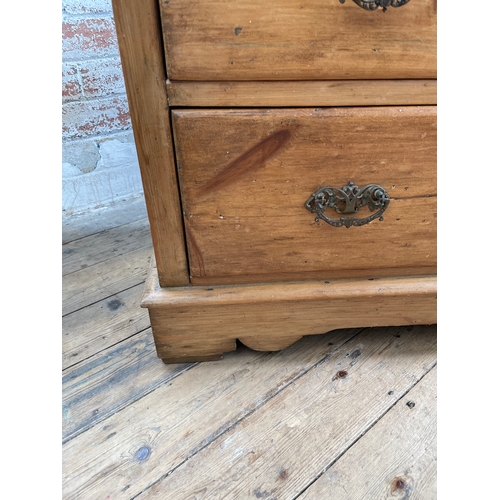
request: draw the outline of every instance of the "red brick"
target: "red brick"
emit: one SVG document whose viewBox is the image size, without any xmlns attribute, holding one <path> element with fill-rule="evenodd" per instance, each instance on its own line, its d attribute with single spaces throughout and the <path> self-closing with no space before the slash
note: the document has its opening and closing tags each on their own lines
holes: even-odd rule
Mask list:
<svg viewBox="0 0 500 500">
<path fill-rule="evenodd" d="M 86 61 L 80 63 L 80 70 L 84 96 L 86 97 L 102 97 L 120 93 L 125 93 L 125 89 L 121 64 L 119 57 Z"/>
<path fill-rule="evenodd" d="M 62 64 L 62 93 L 63 101 L 74 100 L 82 96 L 81 91 L 80 84 L 78 80 L 78 71 L 76 65 L 72 64 Z"/>
<path fill-rule="evenodd" d="M 63 105 L 62 135 L 63 139 L 72 139 L 81 138 L 123 130 L 129 129 L 131 126 L 130 118 L 126 96 L 118 96 L 116 97 L 85 101 L 67 103 Z"/>
<path fill-rule="evenodd" d="M 117 39 L 114 23 L 112 17 L 94 17 L 90 18 L 78 18 L 64 19 L 62 25 L 62 41 L 63 59 L 80 59 L 104 57 L 118 54 Z"/>
</svg>

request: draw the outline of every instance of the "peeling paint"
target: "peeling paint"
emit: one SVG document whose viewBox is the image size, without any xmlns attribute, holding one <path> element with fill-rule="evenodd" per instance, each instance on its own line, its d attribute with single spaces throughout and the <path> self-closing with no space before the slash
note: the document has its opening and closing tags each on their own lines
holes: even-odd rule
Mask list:
<svg viewBox="0 0 500 500">
<path fill-rule="evenodd" d="M 83 138 L 96 135 L 105 134 L 115 131 L 130 129 L 131 125 L 127 99 L 125 95 L 86 101 L 70 102 L 63 105 L 62 111 L 63 115 L 62 120 L 62 135 L 63 139 L 74 139 Z"/>
<path fill-rule="evenodd" d="M 98 141 L 87 141 L 86 150 L 81 140 L 74 144 L 64 145 L 71 150 L 66 152 L 66 159 L 71 159 L 72 152 L 71 147 L 75 148 L 73 160 L 75 164 L 70 161 L 63 162 L 63 209 L 67 215 L 87 209 L 96 208 L 115 203 L 123 199 L 131 199 L 143 193 L 141 179 L 135 146 L 131 132 L 122 136 L 102 139 Z M 95 167 L 85 174 L 86 165 Z M 78 147 L 83 150 L 78 154 Z"/>
<path fill-rule="evenodd" d="M 111 0 L 63 0 L 62 5 L 63 13 L 68 14 L 79 14 L 112 13 L 112 7 Z"/>
<path fill-rule="evenodd" d="M 114 23 L 111 0 L 63 0 L 62 5 L 62 159 L 62 199 L 64 216 L 115 204 L 120 201 L 134 199 L 143 194 L 143 190 L 129 112 Z"/>
</svg>

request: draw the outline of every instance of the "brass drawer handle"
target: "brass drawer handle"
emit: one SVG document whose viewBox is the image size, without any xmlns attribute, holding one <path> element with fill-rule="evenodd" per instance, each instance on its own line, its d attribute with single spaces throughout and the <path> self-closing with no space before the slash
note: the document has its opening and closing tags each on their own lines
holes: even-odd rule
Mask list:
<svg viewBox="0 0 500 500">
<path fill-rule="evenodd" d="M 384 12 L 385 12 L 389 6 L 396 7 L 400 7 L 408 3 L 411 0 L 353 0 L 356 4 L 366 10 L 372 11 L 376 10 L 381 6 Z M 339 0 L 341 4 L 345 4 L 345 0 Z"/>
<path fill-rule="evenodd" d="M 389 205 L 390 198 L 386 190 L 377 184 L 370 184 L 362 188 L 358 188 L 351 180 L 348 185 L 344 186 L 342 189 L 334 187 L 324 187 L 319 189 L 312 194 L 305 203 L 305 206 L 310 212 L 318 214 L 315 220 L 317 223 L 320 219 L 335 227 L 342 227 L 361 226 L 369 223 L 377 218 L 382 221 L 383 217 L 382 215 Z M 366 218 L 360 219 L 356 217 L 342 217 L 339 219 L 331 219 L 323 213 L 328 208 L 333 208 L 338 214 L 348 214 L 357 213 L 359 209 L 366 205 L 372 212 L 376 210 L 378 211 Z"/>
</svg>

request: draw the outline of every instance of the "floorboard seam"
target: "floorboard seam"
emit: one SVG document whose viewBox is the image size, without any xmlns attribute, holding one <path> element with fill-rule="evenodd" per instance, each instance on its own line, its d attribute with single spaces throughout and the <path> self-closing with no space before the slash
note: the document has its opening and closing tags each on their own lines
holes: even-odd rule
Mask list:
<svg viewBox="0 0 500 500">
<path fill-rule="evenodd" d="M 107 232 L 116 228 L 122 227 L 131 224 L 137 223 L 141 221 L 148 221 L 149 226 L 149 222 L 147 217 L 143 217 L 138 219 L 122 223 L 115 226 L 114 224 L 112 228 L 110 228 L 103 230 L 94 232 L 96 233 L 87 234 L 84 236 L 79 237 L 72 240 L 66 241 L 62 243 L 63 247 L 68 244 L 81 241 L 82 240 L 89 237 L 95 236 L 95 235 Z"/>
<path fill-rule="evenodd" d="M 344 450 L 327 466 L 297 495 L 290 500 L 298 500 L 301 495 L 302 495 L 340 459 L 364 436 L 388 413 L 418 384 L 438 365 L 436 360 L 423 375 L 412 385 L 384 412 L 362 433 Z"/>
<path fill-rule="evenodd" d="M 146 280 L 145 277 L 142 281 L 116 292 L 86 305 L 66 313 L 62 315 L 62 319 L 63 318 L 78 311 L 80 311 L 85 308 L 96 304 L 100 302 L 108 299 L 118 294 L 129 290 L 133 288 L 144 284 Z"/>
<path fill-rule="evenodd" d="M 155 386 L 151 386 L 150 390 L 141 394 L 137 399 L 130 400 L 125 404 L 111 413 L 101 420 L 78 431 L 70 435 L 63 438 L 62 445 L 68 444 L 68 442 L 86 432 L 96 425 L 104 422 L 110 418 L 126 408 L 132 404 L 152 393 L 164 385 L 171 382 L 188 371 L 196 367 L 200 363 L 189 363 L 191 364 L 186 364 L 186 366 L 173 376 L 163 381 Z"/>
<path fill-rule="evenodd" d="M 246 413 L 237 420 L 224 429 L 219 432 L 217 431 L 207 438 L 205 443 L 200 445 L 198 449 L 196 449 L 187 457 L 185 459 L 155 481 L 134 496 L 129 499 L 134 500 L 137 498 L 150 488 L 159 483 L 176 471 L 180 467 L 204 449 L 221 436 L 235 427 L 242 421 L 260 409 L 275 397 L 292 384 L 316 367 L 324 363 L 347 343 L 360 334 L 366 328 L 360 328 L 354 335 L 346 340 L 335 349 L 288 382 L 273 394 L 254 408 Z"/>
<path fill-rule="evenodd" d="M 150 325 L 146 327 L 125 338 L 98 351 L 94 353 L 86 358 L 66 367 L 62 370 L 62 374 L 69 369 L 77 366 L 89 360 L 95 356 L 124 342 L 127 341 L 151 328 Z"/>
<path fill-rule="evenodd" d="M 125 256 L 131 253 L 136 252 L 142 249 L 150 248 L 153 254 L 153 248 L 150 239 L 149 243 L 134 249 L 127 252 L 111 256 L 101 261 L 96 262 L 86 267 L 78 269 L 68 272 L 62 272 L 62 278 L 69 276 L 77 272 L 84 270 L 92 269 L 94 266 L 102 264 L 114 258 Z M 64 263 L 63 266 L 64 268 Z"/>
</svg>

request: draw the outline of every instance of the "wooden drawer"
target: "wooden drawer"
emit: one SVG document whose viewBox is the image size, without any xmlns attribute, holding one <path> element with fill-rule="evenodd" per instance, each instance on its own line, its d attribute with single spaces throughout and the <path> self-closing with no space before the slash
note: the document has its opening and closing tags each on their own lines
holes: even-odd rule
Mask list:
<svg viewBox="0 0 500 500">
<path fill-rule="evenodd" d="M 341 5 L 338 0 L 313 0 L 306 2 L 302 0 L 241 0 L 230 2 L 215 0 L 172 0 L 160 2 L 168 76 L 170 80 L 283 80 L 383 79 L 436 78 L 436 0 L 413 0 L 398 8 L 389 7 L 386 12 L 364 10 L 350 0 Z"/>
<path fill-rule="evenodd" d="M 436 273 L 436 107 L 405 107 L 351 108 L 172 110 L 175 147 L 192 285 L 242 283 L 352 277 L 397 276 Z M 333 227 L 307 210 L 304 204 L 314 191 L 325 186 L 343 188 L 350 180 L 360 187 L 376 183 L 387 191 L 390 201 L 383 218 L 359 227 Z M 366 205 L 355 217 L 364 218 L 372 214 Z M 339 219 L 339 215 L 330 209 L 329 217 Z"/>
</svg>

